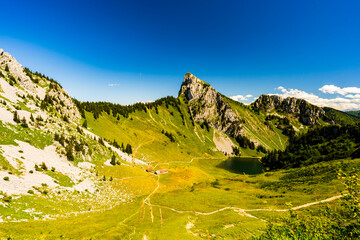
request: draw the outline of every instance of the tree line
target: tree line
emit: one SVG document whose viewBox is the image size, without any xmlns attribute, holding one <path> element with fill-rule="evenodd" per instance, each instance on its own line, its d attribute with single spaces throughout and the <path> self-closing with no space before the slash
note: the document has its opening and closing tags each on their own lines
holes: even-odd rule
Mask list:
<svg viewBox="0 0 360 240">
<path fill-rule="evenodd" d="M 62 89 L 62 87 L 57 81 L 52 78 L 50 78 L 50 77 L 36 71 L 34 72 L 29 69 L 30 68 L 24 67 L 23 70 L 28 77 L 35 83 L 38 83 L 38 79 L 33 77 L 33 75 L 37 76 L 37 77 L 45 79 L 49 81 L 55 85 L 57 85 L 61 87 Z"/>
<path fill-rule="evenodd" d="M 321 127 L 314 127 L 307 132 L 293 137 L 289 139 L 289 144 L 284 151 L 277 150 L 269 152 L 266 156 L 261 159 L 263 164 L 270 169 L 290 168 L 303 166 L 312 164 L 317 162 L 326 161 L 350 157 L 357 158 L 355 157 L 360 157 L 360 124 L 342 126 L 338 125 L 333 125 Z"/>
<path fill-rule="evenodd" d="M 125 118 L 128 118 L 130 114 L 136 111 L 142 111 L 146 112 L 148 108 L 149 109 L 155 109 L 156 113 L 158 113 L 158 107 L 164 104 L 167 109 L 170 105 L 174 107 L 179 111 L 183 120 L 183 117 L 179 106 L 180 104 L 180 100 L 171 96 L 167 96 L 169 97 L 162 98 L 150 103 L 137 103 L 130 105 L 123 105 L 106 102 L 81 102 L 75 99 L 74 101 L 79 110 L 79 111 L 83 118 L 85 118 L 85 111 L 91 112 L 96 120 L 103 112 L 105 112 L 110 115 L 111 114 L 115 117 L 121 116 Z"/>
</svg>

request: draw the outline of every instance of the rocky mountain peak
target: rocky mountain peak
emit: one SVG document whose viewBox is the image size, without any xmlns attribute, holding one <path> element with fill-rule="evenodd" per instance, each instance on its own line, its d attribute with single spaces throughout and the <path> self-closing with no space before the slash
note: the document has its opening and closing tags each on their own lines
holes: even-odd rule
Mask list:
<svg viewBox="0 0 360 240">
<path fill-rule="evenodd" d="M 181 88 L 179 92 L 179 96 L 182 94 L 186 95 L 185 96 L 189 101 L 193 99 L 198 99 L 206 89 L 207 92 L 209 90 L 213 92 L 216 92 L 214 88 L 207 83 L 201 80 L 192 74 L 190 73 L 186 73 L 184 79 L 183 84 L 182 82 Z"/>
<path fill-rule="evenodd" d="M 12 103 L 15 104 L 20 100 L 18 96 L 29 96 L 27 100 L 31 106 L 32 103 L 33 107 L 39 108 L 40 103 L 36 101 L 46 101 L 60 114 L 68 117 L 71 121 L 78 122 L 81 118 L 79 111 L 71 98 L 65 90 L 54 80 L 37 73 L 33 73 L 28 69 L 24 69 L 22 65 L 13 57 L 2 49 L 0 49 L 0 89 L 3 89 L 8 99 L 12 99 Z M 11 93 L 14 97 L 10 97 Z"/>
<path fill-rule="evenodd" d="M 213 127 L 231 136 L 236 136 L 241 134 L 241 125 L 239 119 L 236 114 L 230 106 L 224 99 L 222 95 L 219 93 L 211 86 L 207 83 L 201 80 L 192 74 L 188 72 L 185 76 L 179 92 L 179 96 L 184 96 L 189 102 L 189 106 L 190 112 L 194 121 L 202 122 L 206 122 Z"/>
<path fill-rule="evenodd" d="M 7 70 L 16 80 L 19 84 L 20 86 L 29 91 L 30 94 L 35 95 L 36 95 L 35 85 L 25 73 L 23 67 L 20 63 L 18 63 L 16 59 L 2 49 L 0 49 L 0 67 Z"/>
<path fill-rule="evenodd" d="M 312 125 L 316 124 L 319 119 L 327 120 L 325 111 L 320 107 L 311 104 L 305 100 L 292 97 L 283 98 L 279 96 L 275 95 L 261 95 L 252 105 L 254 109 L 262 110 L 266 112 L 270 112 L 274 110 L 279 111 L 286 113 L 292 114 L 299 118 L 300 122 L 301 122 L 307 125 Z"/>
</svg>

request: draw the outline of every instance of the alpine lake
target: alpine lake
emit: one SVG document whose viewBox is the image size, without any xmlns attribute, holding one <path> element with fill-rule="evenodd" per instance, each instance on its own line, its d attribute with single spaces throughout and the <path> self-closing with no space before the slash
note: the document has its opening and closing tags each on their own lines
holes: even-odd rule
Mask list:
<svg viewBox="0 0 360 240">
<path fill-rule="evenodd" d="M 261 163 L 259 158 L 255 157 L 232 157 L 220 163 L 217 167 L 227 170 L 234 173 L 244 174 L 253 175 L 263 173 L 265 170 L 265 168 L 262 163 Z"/>
</svg>

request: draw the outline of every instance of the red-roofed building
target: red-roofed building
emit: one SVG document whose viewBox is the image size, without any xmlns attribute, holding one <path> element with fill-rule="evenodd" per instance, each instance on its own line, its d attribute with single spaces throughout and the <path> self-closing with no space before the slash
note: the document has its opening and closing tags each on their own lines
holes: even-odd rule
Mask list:
<svg viewBox="0 0 360 240">
<path fill-rule="evenodd" d="M 155 174 L 164 174 L 169 172 L 165 169 L 161 170 L 159 170 L 155 171 Z"/>
</svg>

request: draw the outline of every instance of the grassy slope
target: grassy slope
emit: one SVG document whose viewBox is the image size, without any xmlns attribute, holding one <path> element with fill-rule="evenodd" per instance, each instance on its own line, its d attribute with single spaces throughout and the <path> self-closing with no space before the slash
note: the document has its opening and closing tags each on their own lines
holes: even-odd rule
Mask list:
<svg viewBox="0 0 360 240">
<path fill-rule="evenodd" d="M 113 177 L 111 184 L 115 189 L 126 187 L 135 197 L 131 202 L 97 213 L 86 213 L 50 221 L 34 221 L 19 223 L 8 223 L 0 224 L 0 238 L 10 236 L 16 239 L 33 238 L 55 239 L 64 237 L 71 238 L 122 239 L 131 236 L 135 239 L 142 239 L 145 234 L 151 239 L 196 239 L 189 231 L 204 238 L 212 236 L 228 239 L 245 239 L 261 233 L 265 226 L 265 222 L 228 210 L 210 215 L 199 215 L 192 212 L 178 213 L 170 210 L 166 207 L 182 210 L 209 212 L 223 207 L 232 206 L 243 208 L 286 208 L 286 203 L 291 202 L 294 206 L 339 194 L 341 186 L 337 180 L 335 170 L 341 167 L 350 168 L 360 166 L 360 159 L 352 160 L 340 160 L 317 164 L 299 169 L 285 170 L 255 175 L 240 175 L 215 167 L 221 163 L 223 155 L 210 150 L 216 147 L 212 141 L 213 130 L 207 131 L 197 125 L 193 126 L 187 111 L 187 107 L 183 102 L 180 107 L 185 120 L 185 127 L 178 111 L 171 106 L 167 109 L 163 106 L 159 107 L 159 115 L 153 109 L 146 112 L 137 112 L 130 114 L 129 118 L 117 120 L 110 115 L 104 114 L 96 121 L 90 113 L 86 113 L 88 124 L 92 131 L 105 138 L 132 145 L 137 158 L 144 157 L 155 165 L 159 164 L 156 169 L 165 168 L 169 169 L 169 174 L 160 176 L 160 186 L 149 202 L 156 205 L 151 208 L 143 203 L 143 199 L 157 187 L 157 179 L 154 175 L 146 173 L 138 167 L 121 165 L 112 167 L 102 166 L 99 155 L 96 161 L 99 179 Z M 279 130 L 269 131 L 264 123 L 266 115 L 258 115 L 239 104 L 229 101 L 230 104 L 245 122 L 245 133 L 271 149 L 282 149 L 286 143 L 286 137 Z M 61 202 L 43 196 L 40 201 L 31 196 L 25 196 L 24 199 L 14 200 L 8 208 L 0 208 L 0 211 L 9 211 L 16 208 L 16 204 L 40 204 L 42 211 L 50 214 L 57 213 L 56 209 L 61 209 L 66 212 L 79 210 L 74 202 Z M 268 219 L 281 215 L 273 212 L 257 212 L 253 215 Z M 160 130 L 172 133 L 177 138 L 173 144 Z M 190 221 L 195 225 L 187 231 L 186 226 Z M 17 211 L 19 218 L 28 213 Z M 13 145 L 13 136 L 5 140 Z M 207 157 L 203 159 L 198 158 L 188 162 L 195 157 Z M 82 197 L 74 195 L 69 198 Z M 249 151 L 249 155 L 255 152 Z"/>
<path fill-rule="evenodd" d="M 248 217 L 231 210 L 227 210 L 209 215 L 199 215 L 190 211 L 211 212 L 227 206 L 251 209 L 256 208 L 269 208 L 282 209 L 287 208 L 286 203 L 290 202 L 295 206 L 340 194 L 341 186 L 336 179 L 336 169 L 342 168 L 349 169 L 360 166 L 360 159 L 331 161 L 297 169 L 285 170 L 254 175 L 245 175 L 232 173 L 217 167 L 223 160 L 216 158 L 224 156 L 209 151 L 207 146 L 215 147 L 212 142 L 212 131 L 208 132 L 198 126 L 193 127 L 186 110 L 186 105 L 182 105 L 181 109 L 185 117 L 185 128 L 182 124 L 180 114 L 173 108 L 159 107 L 159 115 L 153 110 L 132 113 L 127 119 L 121 118 L 118 123 L 114 117 L 105 114 L 95 121 L 91 114 L 87 113 L 88 124 L 94 131 L 104 137 L 133 145 L 138 158 L 145 154 L 152 161 L 159 163 L 156 169 L 167 168 L 170 174 L 161 175 L 158 189 L 148 202 L 157 206 L 148 207 L 142 200 L 157 188 L 157 178 L 153 175 L 144 172 L 141 168 L 123 165 L 111 167 L 102 165 L 100 160 L 96 160 L 99 181 L 104 176 L 114 178 L 110 184 L 116 189 L 125 189 L 134 196 L 132 201 L 101 212 L 85 212 L 76 216 L 65 217 L 49 221 L 33 221 L 17 223 L 4 223 L 0 225 L 0 237 L 11 237 L 15 239 L 34 238 L 54 239 L 63 237 L 68 238 L 119 239 L 130 237 L 141 239 L 145 235 L 151 239 L 195 239 L 194 233 L 204 238 L 210 236 L 228 239 L 247 238 L 261 233 L 265 227 L 265 222 Z M 1 206 L 0 211 L 4 214 L 8 214 L 19 219 L 28 218 L 29 213 L 21 211 L 35 205 L 45 214 L 56 214 L 60 211 L 67 212 L 89 209 L 91 204 L 113 203 L 106 198 L 91 202 L 76 193 L 67 199 L 83 199 L 82 204 L 60 198 L 26 196 L 13 200 L 7 208 Z M 254 124 L 248 132 L 258 136 L 263 132 L 255 126 L 260 127 L 266 116 L 256 115 L 237 106 L 236 110 L 246 121 Z M 255 216 L 265 219 L 276 219 L 283 213 L 265 212 L 250 212 Z M 176 137 L 175 143 L 170 142 L 161 130 L 173 133 Z M 3 140 L 13 144 L 13 138 L 11 134 Z M 169 208 L 189 211 L 184 213 L 172 212 Z M 194 156 L 204 156 L 207 158 L 197 158 L 190 162 Z M 195 226 L 187 230 L 189 222 Z M 97 143 L 89 140 L 89 146 Z M 178 131 L 187 138 L 179 136 Z M 275 137 L 275 133 L 269 137 Z"/>
<path fill-rule="evenodd" d="M 96 121 L 91 113 L 86 113 L 88 127 L 96 134 L 112 141 L 115 139 L 119 144 L 123 143 L 132 145 L 135 156 L 140 159 L 144 158 L 150 162 L 164 162 L 189 160 L 194 157 L 206 156 L 207 157 L 224 156 L 218 152 L 214 152 L 215 146 L 213 142 L 213 131 L 200 128 L 197 123 L 193 126 L 188 113 L 186 104 L 182 103 L 180 106 L 181 111 L 184 116 L 185 127 L 179 113 L 176 108 L 170 105 L 168 109 L 163 105 L 158 108 L 158 115 L 154 109 L 148 109 L 147 112 L 141 111 L 137 111 L 130 114 L 128 118 L 120 117 L 119 121 L 111 115 L 103 113 Z M 161 132 L 162 130 L 171 133 L 175 136 L 175 142 L 172 142 Z"/>
<path fill-rule="evenodd" d="M 278 129 L 271 130 L 269 127 L 264 124 L 265 120 L 265 115 L 255 113 L 245 106 L 239 103 L 228 98 L 224 97 L 225 101 L 230 104 L 233 110 L 238 114 L 239 118 L 245 120 L 245 123 L 243 124 L 243 128 L 245 131 L 245 135 L 251 139 L 255 140 L 268 149 L 272 150 L 275 149 L 283 149 L 286 147 L 286 143 L 287 137 L 282 134 Z"/>
<path fill-rule="evenodd" d="M 352 115 L 360 117 L 360 110 L 356 111 L 349 111 L 345 113 L 347 113 L 351 115 Z"/>
<path fill-rule="evenodd" d="M 14 125 L 7 125 L 3 124 L 0 120 L 0 145 L 16 145 L 18 144 L 14 141 L 17 140 L 27 142 L 35 147 L 42 149 L 47 146 L 53 143 L 53 137 L 48 133 L 39 130 L 27 128 L 24 128 L 18 125 L 12 126 Z"/>
<path fill-rule="evenodd" d="M 357 115 L 345 112 L 342 112 L 335 109 L 324 107 L 324 109 L 326 113 L 330 118 L 336 120 L 334 121 L 342 125 L 349 124 L 354 124 L 358 122 L 360 122 L 360 117 Z"/>
</svg>

